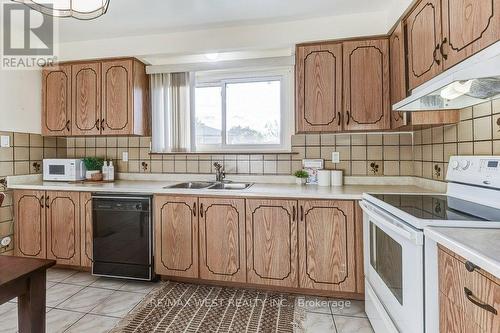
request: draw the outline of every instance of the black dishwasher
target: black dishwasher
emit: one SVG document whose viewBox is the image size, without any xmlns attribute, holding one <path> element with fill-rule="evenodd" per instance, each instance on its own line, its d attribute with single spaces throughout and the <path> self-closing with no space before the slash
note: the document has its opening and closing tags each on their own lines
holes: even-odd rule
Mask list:
<svg viewBox="0 0 500 333">
<path fill-rule="evenodd" d="M 150 281 L 154 279 L 153 260 L 153 248 L 152 244 L 153 236 L 151 206 L 152 196 L 104 194 L 93 194 L 92 198 L 93 212 L 93 254 L 92 275 Z"/>
</svg>

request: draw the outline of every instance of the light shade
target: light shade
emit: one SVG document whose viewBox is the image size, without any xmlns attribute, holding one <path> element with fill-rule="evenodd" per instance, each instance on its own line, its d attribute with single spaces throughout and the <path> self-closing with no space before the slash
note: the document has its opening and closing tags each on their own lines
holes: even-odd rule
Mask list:
<svg viewBox="0 0 500 333">
<path fill-rule="evenodd" d="M 110 0 L 12 0 L 12 1 L 25 4 L 31 8 L 44 14 L 59 17 L 72 17 L 83 20 L 89 20 L 94 19 L 106 13 Z"/>
</svg>

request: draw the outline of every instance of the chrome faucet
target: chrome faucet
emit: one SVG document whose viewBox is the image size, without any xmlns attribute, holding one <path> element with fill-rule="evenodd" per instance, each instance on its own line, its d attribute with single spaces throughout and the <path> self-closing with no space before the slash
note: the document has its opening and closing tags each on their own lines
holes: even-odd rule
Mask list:
<svg viewBox="0 0 500 333">
<path fill-rule="evenodd" d="M 215 167 L 216 179 L 217 182 L 221 182 L 223 181 L 225 177 L 225 173 L 223 165 L 218 162 L 216 162 L 212 165 Z"/>
</svg>

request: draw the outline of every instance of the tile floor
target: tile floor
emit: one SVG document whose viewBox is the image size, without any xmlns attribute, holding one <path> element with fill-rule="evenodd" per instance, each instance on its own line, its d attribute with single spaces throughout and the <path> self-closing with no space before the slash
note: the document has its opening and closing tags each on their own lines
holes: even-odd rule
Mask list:
<svg viewBox="0 0 500 333">
<path fill-rule="evenodd" d="M 69 332 L 74 333 L 94 333 L 107 332 L 111 329 L 124 317 L 145 297 L 161 284 L 155 283 L 137 282 L 94 277 L 86 272 L 78 272 L 73 270 L 56 268 L 48 270 L 47 277 L 47 333 Z M 307 333 L 374 333 L 364 311 L 363 302 L 310 297 L 301 297 L 298 304 L 306 309 L 306 315 L 304 325 Z M 0 333 L 10 333 L 17 332 L 17 308 L 16 299 L 0 306 Z"/>
</svg>

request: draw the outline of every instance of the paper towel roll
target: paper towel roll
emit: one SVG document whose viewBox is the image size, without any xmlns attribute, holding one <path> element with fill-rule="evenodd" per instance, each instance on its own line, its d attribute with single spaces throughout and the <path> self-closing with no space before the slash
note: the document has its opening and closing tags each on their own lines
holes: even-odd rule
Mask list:
<svg viewBox="0 0 500 333">
<path fill-rule="evenodd" d="M 334 186 L 343 186 L 343 171 L 341 170 L 334 170 L 332 171 L 331 172 L 331 185 Z"/>
<path fill-rule="evenodd" d="M 318 186 L 330 186 L 331 180 L 330 182 L 330 177 L 331 175 L 330 170 L 318 170 Z"/>
</svg>

